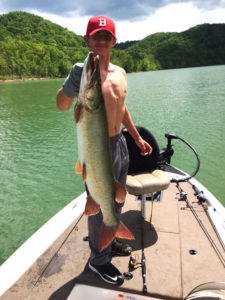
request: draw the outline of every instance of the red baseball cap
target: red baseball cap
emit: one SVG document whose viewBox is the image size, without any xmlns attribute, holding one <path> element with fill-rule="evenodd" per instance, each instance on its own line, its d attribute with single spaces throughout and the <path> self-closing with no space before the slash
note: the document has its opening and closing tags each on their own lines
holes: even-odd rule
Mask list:
<svg viewBox="0 0 225 300">
<path fill-rule="evenodd" d="M 87 37 L 89 35 L 91 36 L 97 32 L 103 30 L 110 32 L 114 37 L 116 41 L 115 25 L 112 19 L 102 15 L 98 15 L 100 16 L 95 16 L 90 18 L 87 27 L 86 33 Z"/>
</svg>

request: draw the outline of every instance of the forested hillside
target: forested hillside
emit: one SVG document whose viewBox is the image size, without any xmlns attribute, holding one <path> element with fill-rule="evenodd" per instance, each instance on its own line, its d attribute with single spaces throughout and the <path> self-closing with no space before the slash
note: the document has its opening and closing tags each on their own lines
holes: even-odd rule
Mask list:
<svg viewBox="0 0 225 300">
<path fill-rule="evenodd" d="M 0 79 L 15 78 L 40 77 L 65 77 L 74 63 L 79 61 L 83 61 L 89 51 L 85 45 L 82 37 L 60 26 L 35 15 L 24 12 L 12 12 L 0 16 Z M 128 72 L 145 71 L 162 69 L 225 64 L 225 24 L 206 24 L 199 25 L 181 33 L 158 33 L 148 36 L 142 40 L 138 41 L 130 41 L 118 44 L 112 52 L 112 62 L 121 66 Z"/>
<path fill-rule="evenodd" d="M 35 15 L 24 12 L 13 12 L 11 13 L 0 16 L 0 74 L 1 78 L 8 77 L 56 77 L 65 76 L 73 63 L 77 61 L 83 61 L 87 54 L 88 50 L 83 41 L 83 38 L 60 26 Z"/>
<path fill-rule="evenodd" d="M 134 71 L 158 69 L 180 68 L 187 67 L 205 66 L 225 64 L 225 24 L 204 24 L 193 27 L 186 31 L 179 33 L 158 33 L 151 35 L 129 47 L 127 50 L 131 58 L 132 63 L 128 71 Z"/>
</svg>

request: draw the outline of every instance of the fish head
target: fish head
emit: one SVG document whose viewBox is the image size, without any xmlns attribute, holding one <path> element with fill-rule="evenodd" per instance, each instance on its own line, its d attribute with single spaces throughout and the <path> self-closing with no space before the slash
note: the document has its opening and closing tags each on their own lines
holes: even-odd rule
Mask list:
<svg viewBox="0 0 225 300">
<path fill-rule="evenodd" d="M 80 100 L 85 107 L 92 111 L 97 109 L 104 103 L 104 99 L 102 94 L 101 83 L 100 71 L 99 64 L 99 56 L 95 57 L 94 56 L 93 52 L 90 52 L 84 63 L 83 76 L 83 80 L 82 97 L 80 97 Z"/>
</svg>

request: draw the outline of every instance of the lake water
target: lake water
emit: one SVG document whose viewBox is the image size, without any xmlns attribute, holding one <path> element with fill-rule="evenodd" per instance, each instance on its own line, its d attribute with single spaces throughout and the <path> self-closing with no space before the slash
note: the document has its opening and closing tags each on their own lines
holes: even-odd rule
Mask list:
<svg viewBox="0 0 225 300">
<path fill-rule="evenodd" d="M 57 91 L 63 83 L 62 79 L 50 80 L 0 83 L 0 228 L 0 264 L 6 259 L 32 234 L 52 216 L 77 196 L 84 191 L 80 176 L 75 174 L 74 167 L 77 159 L 76 140 L 76 131 L 73 119 L 73 109 L 61 113 L 56 107 L 55 96 Z M 156 137 L 161 148 L 166 145 L 165 133 L 172 132 L 186 139 L 197 151 L 201 160 L 201 166 L 197 178 L 203 184 L 225 205 L 225 159 L 224 155 L 225 137 L 225 66 L 214 66 L 210 67 L 194 68 L 128 74 L 128 92 L 126 102 L 135 124 L 147 127 Z M 178 141 L 174 141 L 175 154 L 172 159 L 172 163 L 190 173 L 195 169 L 196 163 L 194 156 Z"/>
</svg>

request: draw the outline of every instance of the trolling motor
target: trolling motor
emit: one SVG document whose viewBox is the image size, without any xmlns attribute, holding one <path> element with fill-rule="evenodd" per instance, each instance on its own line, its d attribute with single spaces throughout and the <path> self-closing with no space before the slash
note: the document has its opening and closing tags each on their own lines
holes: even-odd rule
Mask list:
<svg viewBox="0 0 225 300">
<path fill-rule="evenodd" d="M 187 145 L 194 153 L 196 157 L 197 163 L 196 169 L 195 170 L 192 175 L 188 176 L 184 178 L 178 179 L 172 179 L 171 182 L 183 182 L 188 180 L 195 176 L 199 170 L 200 166 L 200 161 L 198 153 L 196 151 L 193 146 L 192 146 L 184 139 L 172 133 L 168 133 L 164 135 L 167 139 L 167 147 L 161 149 L 158 162 L 158 165 L 169 164 L 170 164 L 171 160 L 172 155 L 173 157 L 174 151 L 172 147 L 172 142 L 171 144 L 172 139 L 177 139 L 181 141 Z"/>
<path fill-rule="evenodd" d="M 167 163 L 170 164 L 171 160 L 172 155 L 173 157 L 174 151 L 171 144 L 171 141 L 174 137 L 176 140 L 177 136 L 174 134 L 165 134 L 165 138 L 166 137 L 168 141 L 167 142 L 167 147 L 160 150 L 159 161 L 158 159 L 158 164 L 163 164 Z"/>
</svg>

